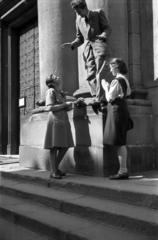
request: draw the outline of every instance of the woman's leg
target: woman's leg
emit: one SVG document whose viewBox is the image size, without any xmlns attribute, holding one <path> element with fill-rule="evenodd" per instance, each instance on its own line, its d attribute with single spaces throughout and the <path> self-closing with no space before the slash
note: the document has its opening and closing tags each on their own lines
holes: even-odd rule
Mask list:
<svg viewBox="0 0 158 240">
<path fill-rule="evenodd" d="M 121 147 L 117 147 L 117 152 L 120 165 L 120 168 L 118 174 L 111 176 L 110 177 L 111 180 L 127 179 L 128 179 L 129 175 L 127 169 L 127 150 L 126 146 L 119 146 Z"/>
<path fill-rule="evenodd" d="M 119 146 L 121 147 L 117 147 L 117 153 L 120 165 L 120 168 L 119 173 L 127 173 L 127 150 L 126 146 Z"/>
<path fill-rule="evenodd" d="M 57 171 L 57 166 L 56 168 L 57 164 L 57 152 L 58 148 L 56 147 L 52 147 L 54 148 L 50 149 L 50 156 L 49 161 L 50 163 L 51 173 L 56 173 Z"/>
<path fill-rule="evenodd" d="M 65 155 L 68 149 L 69 148 L 64 147 L 66 148 L 60 148 L 58 152 L 56 164 L 56 168 L 57 170 L 60 163 Z"/>
</svg>

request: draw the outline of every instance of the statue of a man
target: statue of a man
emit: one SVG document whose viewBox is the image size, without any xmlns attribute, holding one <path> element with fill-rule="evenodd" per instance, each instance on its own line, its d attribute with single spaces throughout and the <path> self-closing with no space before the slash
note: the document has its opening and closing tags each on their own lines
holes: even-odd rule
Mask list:
<svg viewBox="0 0 158 240">
<path fill-rule="evenodd" d="M 69 47 L 73 50 L 78 47 L 85 43 L 85 47 L 83 53 L 83 57 L 85 62 L 85 66 L 87 71 L 87 76 L 86 80 L 88 81 L 90 92 L 93 97 L 92 105 L 97 105 L 100 101 L 104 99 L 101 89 L 100 76 L 99 72 L 102 67 L 103 63 L 105 64 L 109 56 L 110 52 L 107 43 L 107 41 L 111 33 L 111 29 L 109 25 L 106 17 L 104 11 L 100 9 L 92 11 L 88 9 L 87 4 L 85 0 L 71 0 L 71 6 L 77 14 L 76 25 L 76 39 L 70 43 L 66 43 L 62 44 L 61 48 Z"/>
</svg>

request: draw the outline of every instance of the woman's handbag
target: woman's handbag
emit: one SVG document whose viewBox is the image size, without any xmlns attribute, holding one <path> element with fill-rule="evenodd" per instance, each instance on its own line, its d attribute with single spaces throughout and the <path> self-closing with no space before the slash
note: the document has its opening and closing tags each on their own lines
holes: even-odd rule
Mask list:
<svg viewBox="0 0 158 240">
<path fill-rule="evenodd" d="M 134 123 L 130 116 L 129 115 L 129 119 L 127 127 L 127 131 L 133 129 L 134 125 Z"/>
</svg>

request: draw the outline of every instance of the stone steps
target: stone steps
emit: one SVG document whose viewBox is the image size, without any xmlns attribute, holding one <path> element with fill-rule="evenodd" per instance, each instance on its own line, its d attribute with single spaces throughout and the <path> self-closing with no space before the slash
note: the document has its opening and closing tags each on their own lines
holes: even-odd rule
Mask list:
<svg viewBox="0 0 158 240">
<path fill-rule="evenodd" d="M 97 184 L 93 184 L 92 180 L 96 180 L 95 178 L 80 176 L 68 176 L 62 180 L 55 180 L 51 181 L 49 189 L 47 186 L 49 173 L 47 172 L 22 170 L 18 172 L 1 172 L 1 198 L 0 215 L 5 218 L 23 226 L 33 231 L 40 233 L 49 237 L 54 237 L 59 240 L 68 239 L 104 239 L 109 234 L 107 239 L 116 239 L 117 233 L 121 237 L 118 239 L 138 239 L 142 240 L 149 239 L 155 239 L 158 235 L 158 213 L 156 209 L 151 209 L 151 200 L 150 191 L 148 190 L 145 196 L 145 190 L 139 191 L 133 190 L 134 196 L 141 194 L 143 194 L 146 198 L 145 204 L 140 207 L 140 202 L 135 205 L 132 205 L 126 202 L 112 200 L 118 193 L 124 190 L 123 196 L 128 195 L 128 191 L 123 186 L 119 188 L 110 186 L 112 195 L 109 190 L 106 195 L 107 185 L 103 189 L 102 180 L 108 184 L 108 180 L 102 179 L 97 179 Z M 116 182 L 109 181 L 114 186 Z M 121 183 L 124 185 L 124 181 Z M 99 184 L 101 185 L 99 189 Z"/>
<path fill-rule="evenodd" d="M 1 218 L 0 219 L 0 239 L 3 240 L 35 240 L 49 240 L 48 237 L 41 236 L 22 227 L 7 221 Z M 7 232 L 6 230 L 7 228 Z"/>
<path fill-rule="evenodd" d="M 158 210 L 158 198 L 157 185 L 153 184 L 154 180 L 148 184 L 143 184 L 147 181 L 147 177 L 143 176 L 143 174 L 139 174 L 135 175 L 129 177 L 129 180 L 117 181 L 112 181 L 107 178 L 102 178 L 77 175 L 69 174 L 64 178 L 62 180 L 49 182 L 49 171 L 42 171 L 23 169 L 19 171 L 9 172 L 1 172 L 1 177 L 9 179 L 19 181 L 29 182 L 45 186 L 52 188 L 56 188 L 81 194 L 85 194 L 88 196 L 92 196 L 110 200 L 129 204 L 144 207 L 146 207 Z M 156 174 L 156 179 L 158 178 L 158 174 Z"/>
<path fill-rule="evenodd" d="M 74 216 L 60 212 L 54 210 L 54 209 L 42 206 L 28 202 L 27 201 L 2 195 L 1 200 L 0 213 L 1 217 L 8 221 L 12 221 L 16 224 L 20 226 L 24 227 L 32 231 L 33 231 L 39 235 L 46 236 L 52 239 L 59 240 L 104 240 L 106 238 L 111 240 L 115 240 L 117 235 L 123 240 L 143 240 L 152 239 L 152 238 L 138 234 L 130 232 L 128 232 L 92 221 L 89 221 L 85 219 L 78 218 Z"/>
<path fill-rule="evenodd" d="M 157 234 L 158 224 L 156 222 L 158 215 L 156 211 L 152 209 L 142 208 L 135 206 L 130 206 L 127 204 L 117 202 L 113 202 L 105 199 L 101 199 L 84 195 L 63 191 L 59 189 L 48 189 L 45 187 L 35 185 L 27 183 L 21 183 L 16 181 L 12 181 L 3 179 L 1 193 L 7 195 L 15 197 L 43 205 L 43 206 L 50 207 L 58 211 L 65 213 L 74 215 L 81 218 L 86 218 L 91 220 L 96 221 L 117 227 L 122 227 L 125 229 L 139 232 L 139 233 L 148 235 L 153 236 Z"/>
</svg>

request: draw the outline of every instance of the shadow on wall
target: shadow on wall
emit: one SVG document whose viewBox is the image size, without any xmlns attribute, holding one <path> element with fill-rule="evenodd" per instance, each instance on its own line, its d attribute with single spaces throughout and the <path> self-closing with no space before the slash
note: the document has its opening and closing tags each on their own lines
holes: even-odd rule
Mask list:
<svg viewBox="0 0 158 240">
<path fill-rule="evenodd" d="M 104 177 L 106 177 L 110 175 L 116 174 L 118 172 L 119 168 L 119 162 L 116 149 L 114 146 L 105 146 L 104 144 L 103 149 L 103 169 Z M 104 132 L 105 125 L 106 123 L 107 113 L 107 109 L 105 108 L 103 112 L 102 118 L 103 130 L 103 134 Z"/>
<path fill-rule="evenodd" d="M 107 147 L 102 145 L 103 139 L 103 134 L 106 118 L 106 109 L 103 115 L 100 111 L 100 107 L 96 108 L 92 107 L 94 114 L 88 118 L 87 114 L 87 106 L 80 108 L 74 109 L 74 114 L 73 121 L 75 129 L 76 146 L 74 149 L 73 156 L 75 164 L 75 172 L 87 175 L 98 176 L 103 176 L 105 177 L 118 172 L 119 165 L 115 147 Z M 101 125 L 97 126 L 95 126 L 100 123 Z M 98 115 L 99 116 L 95 116 L 95 114 Z"/>
<path fill-rule="evenodd" d="M 73 119 L 74 126 L 75 130 L 76 142 L 76 146 L 91 146 L 91 139 L 89 129 L 89 122 L 90 124 L 89 116 L 87 114 L 87 110 L 86 106 L 84 107 L 78 108 L 74 108 Z"/>
<path fill-rule="evenodd" d="M 87 106 L 80 108 L 74 108 L 74 113 L 73 120 L 75 131 L 75 136 L 76 146 L 74 149 L 74 158 L 76 165 L 76 171 L 82 172 L 84 174 L 93 175 L 95 170 L 94 162 L 90 153 L 89 148 L 91 145 L 91 138 L 89 128 L 89 124 L 90 122 L 89 117 L 87 114 Z"/>
</svg>

